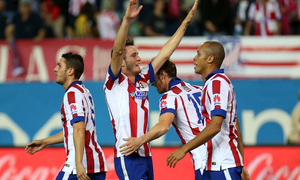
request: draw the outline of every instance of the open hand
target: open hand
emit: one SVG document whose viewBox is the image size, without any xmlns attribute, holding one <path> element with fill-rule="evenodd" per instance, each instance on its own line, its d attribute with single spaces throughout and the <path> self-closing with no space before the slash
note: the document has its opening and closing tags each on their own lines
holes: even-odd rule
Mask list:
<svg viewBox="0 0 300 180">
<path fill-rule="evenodd" d="M 136 17 L 139 13 L 143 6 L 142 5 L 138 7 L 138 10 L 137 8 L 138 0 L 130 0 L 125 14 L 124 18 L 132 19 Z"/>
<path fill-rule="evenodd" d="M 42 140 L 36 140 L 28 144 L 25 148 L 25 149 L 27 153 L 32 155 L 37 152 L 41 150 L 47 146 Z"/>
<path fill-rule="evenodd" d="M 128 142 L 120 146 L 120 151 L 122 154 L 126 154 L 126 156 L 127 156 L 133 153 L 139 149 L 142 144 L 141 140 L 139 138 L 132 137 L 128 138 L 124 138 L 123 140 Z"/>
<path fill-rule="evenodd" d="M 186 154 L 182 149 L 181 147 L 180 149 L 178 149 L 174 151 L 168 156 L 167 161 L 167 166 L 172 167 L 172 163 L 173 164 L 173 168 L 174 168 L 177 162 L 183 158 Z"/>
</svg>

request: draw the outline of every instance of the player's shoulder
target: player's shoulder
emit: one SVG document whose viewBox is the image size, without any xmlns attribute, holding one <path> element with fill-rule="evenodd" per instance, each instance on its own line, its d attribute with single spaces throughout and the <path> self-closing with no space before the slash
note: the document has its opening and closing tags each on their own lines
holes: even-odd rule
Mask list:
<svg viewBox="0 0 300 180">
<path fill-rule="evenodd" d="M 212 82 L 218 81 L 226 83 L 231 84 L 231 82 L 227 75 L 223 73 L 219 73 L 215 75 L 209 80 Z"/>
</svg>

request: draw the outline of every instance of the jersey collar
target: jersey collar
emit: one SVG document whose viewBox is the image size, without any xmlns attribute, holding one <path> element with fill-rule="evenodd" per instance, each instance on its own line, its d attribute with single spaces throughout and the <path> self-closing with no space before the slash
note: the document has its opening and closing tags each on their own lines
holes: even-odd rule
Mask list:
<svg viewBox="0 0 300 180">
<path fill-rule="evenodd" d="M 76 84 L 80 84 L 81 86 L 82 82 L 83 81 L 73 81 L 68 87 L 66 90 L 66 91 L 72 86 Z"/>
<path fill-rule="evenodd" d="M 212 77 L 214 75 L 218 73 L 224 73 L 224 69 L 220 69 L 216 70 L 212 72 L 206 76 L 206 81 Z"/>
<path fill-rule="evenodd" d="M 182 80 L 181 79 L 177 77 L 173 77 L 169 83 L 169 90 L 174 86 L 182 82 Z"/>
</svg>

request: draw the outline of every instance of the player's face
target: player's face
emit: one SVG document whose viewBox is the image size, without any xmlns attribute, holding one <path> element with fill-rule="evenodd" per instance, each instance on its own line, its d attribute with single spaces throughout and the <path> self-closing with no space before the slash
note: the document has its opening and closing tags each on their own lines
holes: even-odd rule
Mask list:
<svg viewBox="0 0 300 180">
<path fill-rule="evenodd" d="M 62 85 L 66 82 L 67 76 L 67 70 L 66 63 L 64 58 L 61 58 L 54 69 L 54 71 L 56 74 L 56 81 L 57 83 Z"/>
<path fill-rule="evenodd" d="M 165 87 L 165 83 L 164 85 L 165 81 L 163 79 L 162 75 L 157 75 L 155 76 L 156 80 L 156 81 L 150 84 L 153 86 L 155 86 L 159 94 L 161 94 L 167 91 L 164 87 Z"/>
<path fill-rule="evenodd" d="M 197 51 L 197 55 L 193 58 L 195 67 L 194 66 L 195 72 L 195 73 L 200 74 L 202 73 L 204 68 L 205 68 L 205 63 L 207 58 L 206 51 L 205 53 L 204 49 L 206 45 L 204 44 L 200 46 Z"/>
<path fill-rule="evenodd" d="M 133 46 L 126 46 L 126 60 L 124 60 L 127 71 L 131 72 L 131 73 L 136 75 L 140 73 L 141 72 L 140 65 L 141 59 L 138 54 L 137 49 Z"/>
</svg>

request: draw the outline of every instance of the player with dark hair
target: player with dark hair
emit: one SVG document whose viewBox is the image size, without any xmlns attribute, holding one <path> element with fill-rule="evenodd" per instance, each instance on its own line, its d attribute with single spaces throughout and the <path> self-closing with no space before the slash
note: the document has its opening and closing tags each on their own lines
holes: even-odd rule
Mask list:
<svg viewBox="0 0 300 180">
<path fill-rule="evenodd" d="M 119 179 L 148 179 L 146 180 L 153 179 L 153 168 L 149 142 L 144 144 L 134 153 L 125 157 L 120 151 L 120 146 L 126 142 L 122 138 L 135 137 L 139 137 L 145 134 L 147 131 L 149 112 L 149 100 L 148 98 L 149 84 L 155 81 L 155 75 L 158 70 L 173 53 L 183 37 L 187 28 L 193 17 L 199 0 L 196 0 L 192 9 L 175 33 L 166 43 L 162 48 L 158 54 L 148 65 L 141 69 L 140 66 L 141 59 L 137 50 L 133 44 L 126 44 L 127 35 L 131 20 L 137 16 L 142 8 L 142 6 L 137 8 L 137 0 L 130 0 L 126 12 L 114 43 L 111 61 L 104 85 L 104 91 L 115 136 L 115 148 L 114 155 L 115 169 Z"/>
<path fill-rule="evenodd" d="M 88 179 L 104 180 L 106 176 L 107 166 L 103 151 L 97 141 L 97 135 L 95 125 L 96 121 L 95 116 L 95 111 L 94 102 L 91 94 L 87 88 L 82 83 L 79 79 L 84 70 L 84 64 L 83 59 L 79 54 L 69 53 L 63 54 L 54 70 L 56 74 L 56 82 L 64 87 L 66 91 L 63 100 L 61 108 L 61 118 L 63 129 L 63 131 L 55 135 L 39 140 L 35 140 L 27 145 L 25 149 L 28 154 L 33 154 L 41 150 L 47 146 L 50 145 L 64 142 L 67 155 L 67 159 L 65 165 L 59 173 L 56 179 L 76 179 L 76 176 L 79 180 Z"/>
<path fill-rule="evenodd" d="M 175 64 L 169 60 L 164 63 L 164 64 L 158 71 L 156 75 L 156 82 L 152 83 L 160 94 L 164 93 L 160 100 L 160 113 L 159 122 L 145 134 L 138 138 L 131 137 L 123 139 L 128 142 L 121 146 L 121 152 L 124 154 L 129 155 L 134 152 L 143 144 L 151 141 L 167 133 L 172 123 L 183 144 L 185 144 L 195 137 L 200 131 L 204 129 L 205 122 L 203 120 L 201 114 L 201 109 L 200 100 L 202 92 L 201 87 L 195 86 L 183 81 L 177 77 L 177 72 Z M 206 146 L 200 146 L 190 151 L 190 153 L 194 164 L 195 174 L 195 179 L 200 180 L 206 165 Z"/>
<path fill-rule="evenodd" d="M 224 74 L 224 70 L 220 68 L 225 56 L 224 48 L 219 42 L 209 41 L 198 47 L 197 54 L 194 58 L 195 66 L 195 73 L 202 75 L 202 78 L 205 83 L 203 89 L 203 95 L 201 101 L 203 107 L 202 114 L 205 122 L 207 123 L 205 128 L 193 139 L 180 148 L 172 152 L 167 159 L 167 164 L 174 167 L 178 161 L 184 157 L 186 153 L 206 143 L 208 155 L 206 168 L 203 175 L 203 179 L 241 179 L 242 171 L 248 174 L 243 166 L 243 144 L 237 116 L 236 99 L 234 89 L 232 84 L 228 77 Z"/>
</svg>

